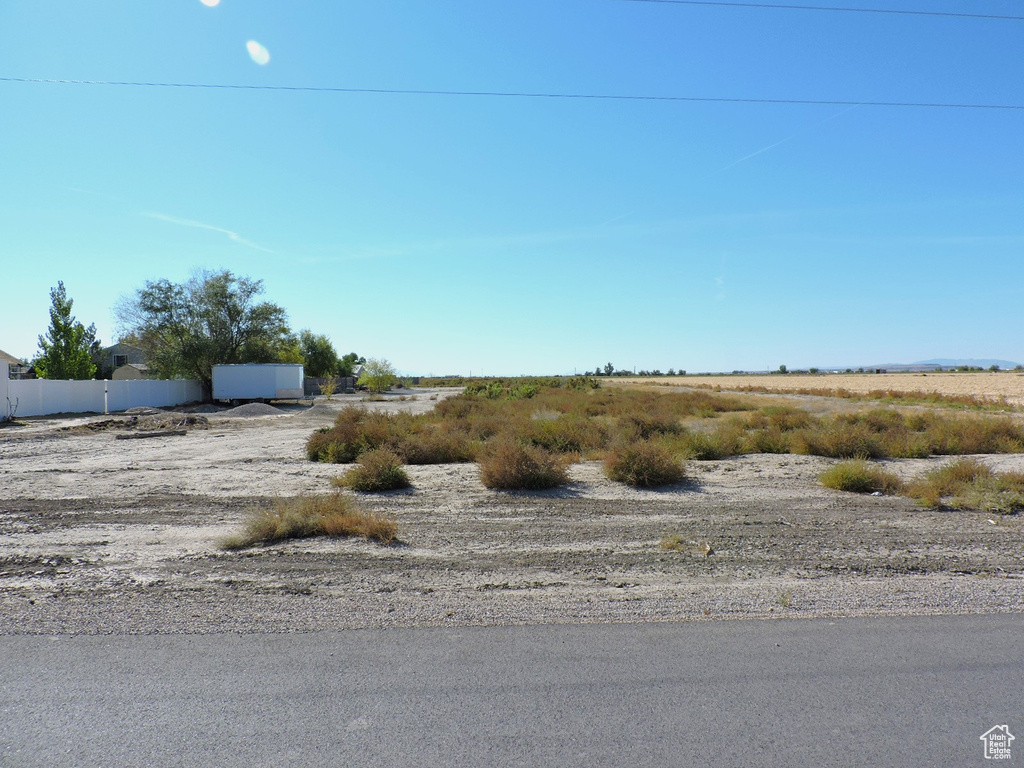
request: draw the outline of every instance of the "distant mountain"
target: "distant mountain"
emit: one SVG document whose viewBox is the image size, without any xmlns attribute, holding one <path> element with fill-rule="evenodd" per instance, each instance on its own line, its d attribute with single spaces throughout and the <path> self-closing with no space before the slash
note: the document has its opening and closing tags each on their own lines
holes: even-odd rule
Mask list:
<svg viewBox="0 0 1024 768">
<path fill-rule="evenodd" d="M 972 366 L 970 367 L 988 368 L 995 365 L 1002 369 L 1014 369 L 1019 363 L 1005 360 L 989 359 L 932 359 L 915 363 L 913 365 L 939 365 L 943 367 Z"/>
</svg>

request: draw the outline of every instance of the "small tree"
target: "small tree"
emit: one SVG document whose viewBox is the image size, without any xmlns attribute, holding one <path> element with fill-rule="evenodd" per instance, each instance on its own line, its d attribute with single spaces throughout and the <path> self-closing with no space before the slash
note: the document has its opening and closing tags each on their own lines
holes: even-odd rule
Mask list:
<svg viewBox="0 0 1024 768">
<path fill-rule="evenodd" d="M 94 346 L 98 346 L 95 336 L 95 327 L 92 323 L 87 329 L 71 313 L 73 301 L 67 297 L 63 282 L 59 281 L 57 287 L 51 289 L 50 327 L 45 336 L 39 335 L 40 353 L 32 363 L 40 378 L 85 380 L 92 378 L 97 370 L 90 353 Z"/>
<path fill-rule="evenodd" d="M 391 363 L 385 359 L 370 358 L 365 363 L 362 374 L 359 378 L 357 383 L 361 386 L 366 386 L 371 393 L 379 394 L 385 391 L 398 381 L 398 377 Z"/>
<path fill-rule="evenodd" d="M 778 371 L 781 374 L 787 374 L 788 370 L 786 365 L 780 365 Z"/>
<path fill-rule="evenodd" d="M 324 379 L 319 386 L 321 392 L 329 401 L 337 389 L 338 383 L 338 379 L 332 375 L 325 378 Z"/>
</svg>

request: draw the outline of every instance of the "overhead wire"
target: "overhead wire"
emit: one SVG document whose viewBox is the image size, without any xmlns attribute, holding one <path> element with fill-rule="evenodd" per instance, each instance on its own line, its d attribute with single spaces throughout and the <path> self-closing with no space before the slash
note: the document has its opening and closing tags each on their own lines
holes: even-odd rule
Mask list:
<svg viewBox="0 0 1024 768">
<path fill-rule="evenodd" d="M 624 2 L 721 7 L 751 8 L 775 10 L 798 10 L 853 13 L 940 17 L 1013 21 L 1024 21 L 1024 16 L 1000 15 L 958 12 L 922 11 L 895 9 L 885 9 L 854 7 L 841 7 L 787 4 L 741 2 L 733 2 L 725 0 L 612 0 L 616 2 Z"/>
<path fill-rule="evenodd" d="M 593 100 L 667 102 L 688 102 L 754 104 L 849 106 L 902 108 L 997 110 L 1011 111 L 1024 109 L 1024 105 L 1001 104 L 893 101 L 870 101 L 823 99 L 765 98 L 627 94 L 509 91 L 488 91 L 421 89 L 404 89 L 310 86 L 227 84 L 205 83 L 126 81 L 12 77 L 0 76 L 0 82 L 39 84 L 56 84 L 102 86 L 259 91 L 432 96 Z"/>
<path fill-rule="evenodd" d="M 394 89 L 317 86 L 290 86 L 100 80 L 0 77 L 1 82 L 113 86 L 307 92 L 400 95 L 604 100 L 725 103 L 856 106 L 911 108 L 997 110 L 1024 110 L 1024 105 L 926 102 L 852 101 L 848 100 L 720 97 L 626 94 L 601 94 L 513 91 L 467 91 L 440 89 Z M 729 0 L 611 0 L 617 2 L 780 10 L 792 10 L 941 17 L 998 20 L 1024 21 L 1024 16 L 1017 16 L 951 12 L 767 3 L 741 2 Z"/>
</svg>

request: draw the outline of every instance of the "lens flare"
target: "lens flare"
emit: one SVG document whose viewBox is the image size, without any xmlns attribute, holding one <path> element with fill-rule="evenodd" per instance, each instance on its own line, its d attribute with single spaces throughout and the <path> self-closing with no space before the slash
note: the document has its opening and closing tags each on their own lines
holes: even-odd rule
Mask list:
<svg viewBox="0 0 1024 768">
<path fill-rule="evenodd" d="M 217 6 L 220 2 L 220 0 L 199 0 L 202 4 L 208 7 L 213 7 Z"/>
<path fill-rule="evenodd" d="M 257 64 L 263 66 L 269 62 L 271 57 L 269 51 L 261 44 L 254 40 L 249 40 L 245 45 L 251 59 Z"/>
</svg>

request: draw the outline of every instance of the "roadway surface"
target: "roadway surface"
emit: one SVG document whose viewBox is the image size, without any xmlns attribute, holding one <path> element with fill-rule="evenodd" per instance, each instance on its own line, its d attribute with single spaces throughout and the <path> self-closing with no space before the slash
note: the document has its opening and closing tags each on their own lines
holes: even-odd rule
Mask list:
<svg viewBox="0 0 1024 768">
<path fill-rule="evenodd" d="M 21 768 L 164 766 L 611 766 L 975 766 L 1024 763 L 1024 615 L 423 629 L 279 635 L 99 636 L 0 636 L 0 765 Z M 1018 738 L 1011 761 L 986 761 L 981 734 L 1003 723 Z"/>
</svg>

